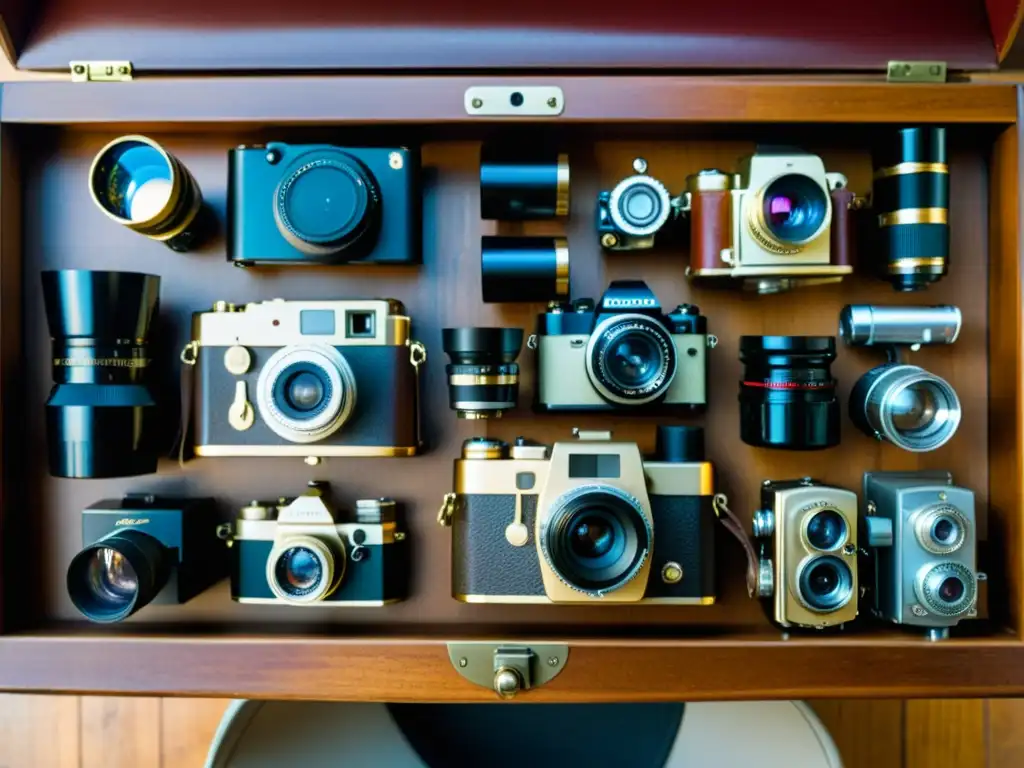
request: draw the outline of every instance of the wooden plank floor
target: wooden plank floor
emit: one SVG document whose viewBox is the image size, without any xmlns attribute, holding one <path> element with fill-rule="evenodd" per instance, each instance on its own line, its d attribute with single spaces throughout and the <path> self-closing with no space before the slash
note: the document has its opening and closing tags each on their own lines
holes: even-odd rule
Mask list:
<svg viewBox="0 0 1024 768">
<path fill-rule="evenodd" d="M 0 768 L 201 768 L 212 736 L 227 705 L 226 700 L 7 695 L 0 695 Z M 846 768 L 1021 768 L 1024 764 L 1024 700 L 970 700 L 868 701 L 838 700 L 812 703 L 830 729 L 842 753 Z"/>
</svg>

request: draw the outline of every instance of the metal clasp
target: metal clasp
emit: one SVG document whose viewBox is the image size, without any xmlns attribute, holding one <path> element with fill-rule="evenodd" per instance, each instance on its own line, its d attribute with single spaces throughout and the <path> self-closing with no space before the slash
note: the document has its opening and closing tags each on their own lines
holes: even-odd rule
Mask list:
<svg viewBox="0 0 1024 768">
<path fill-rule="evenodd" d="M 442 504 L 438 513 L 437 520 L 442 527 L 450 527 L 452 523 L 452 519 L 455 511 L 457 496 L 453 491 L 445 494 Z"/>
<path fill-rule="evenodd" d="M 199 343 L 196 341 L 191 341 L 185 345 L 180 355 L 181 362 L 190 366 L 195 366 L 197 362 Z"/>
<path fill-rule="evenodd" d="M 118 61 L 70 61 L 71 82 L 124 82 L 133 80 L 133 68 L 131 63 L 126 60 Z"/>
<path fill-rule="evenodd" d="M 410 363 L 417 369 L 427 361 L 427 351 L 425 345 L 418 341 L 411 341 L 409 345 L 410 347 Z"/>
<path fill-rule="evenodd" d="M 562 644 L 518 645 L 483 642 L 449 643 L 447 647 L 451 663 L 459 674 L 474 684 L 494 690 L 501 699 L 512 699 L 521 691 L 541 686 L 555 678 L 565 668 L 569 651 L 568 645 Z"/>
</svg>

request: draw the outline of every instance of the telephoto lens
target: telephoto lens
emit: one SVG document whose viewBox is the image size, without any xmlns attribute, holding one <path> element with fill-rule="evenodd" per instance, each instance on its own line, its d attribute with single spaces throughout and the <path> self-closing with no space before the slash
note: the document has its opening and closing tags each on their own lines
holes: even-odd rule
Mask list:
<svg viewBox="0 0 1024 768">
<path fill-rule="evenodd" d="M 740 383 L 740 423 L 741 439 L 751 446 L 795 450 L 812 450 L 828 448 L 838 444 L 840 439 L 840 409 L 830 368 L 836 354 L 835 337 L 789 336 L 742 336 L 740 344 L 740 357 L 744 367 L 744 376 Z"/>
<path fill-rule="evenodd" d="M 879 224 L 878 247 L 881 277 L 890 281 L 896 291 L 920 290 L 939 280 L 947 273 L 949 256 L 949 171 L 947 161 L 945 128 L 933 126 L 899 128 L 876 147 L 873 156 L 874 174 L 872 202 Z"/>
<path fill-rule="evenodd" d="M 49 468 L 52 476 L 76 478 L 118 477 L 154 473 L 157 468 L 159 445 L 156 436 L 156 403 L 145 382 L 149 362 L 147 339 L 158 308 L 160 277 L 141 273 L 71 270 L 43 271 L 42 282 L 49 331 L 51 336 L 54 385 L 46 405 Z"/>
<path fill-rule="evenodd" d="M 542 149 L 522 149 L 498 145 L 484 145 L 481 150 L 480 171 L 481 201 L 481 218 L 487 220 L 526 220 L 567 217 L 569 213 L 570 176 L 568 154 Z"/>
<path fill-rule="evenodd" d="M 873 368 L 855 384 L 849 400 L 849 415 L 854 424 L 866 434 L 888 441 L 909 452 L 924 452 L 935 450 L 950 440 L 957 431 L 961 418 L 961 405 L 955 390 L 944 380 L 917 366 L 893 363 Z"/>
<path fill-rule="evenodd" d="M 469 419 L 500 418 L 504 412 L 515 408 L 518 400 L 519 380 L 519 366 L 515 361 L 521 349 L 524 333 L 520 328 L 464 327 L 443 329 L 443 349 L 452 362 L 445 367 L 448 379 L 450 407 L 457 412 L 458 417 Z"/>
<path fill-rule="evenodd" d="M 487 303 L 520 302 L 544 302 L 568 299 L 569 293 L 569 254 L 567 241 L 560 237 L 518 237 L 484 236 L 481 241 L 481 260 L 483 301 Z"/>
<path fill-rule="evenodd" d="M 184 252 L 194 247 L 207 232 L 208 216 L 203 214 L 203 200 L 200 188 L 185 166 L 156 142 L 144 136 L 131 135 L 117 138 L 101 149 L 94 159 L 89 175 L 89 187 L 92 198 L 98 208 L 114 221 L 151 239 L 161 241 L 174 251 Z"/>
<path fill-rule="evenodd" d="M 839 335 L 848 346 L 908 345 L 913 346 L 951 344 L 958 338 L 962 325 L 962 314 L 959 308 L 954 306 L 893 306 L 847 305 L 840 312 Z"/>
</svg>

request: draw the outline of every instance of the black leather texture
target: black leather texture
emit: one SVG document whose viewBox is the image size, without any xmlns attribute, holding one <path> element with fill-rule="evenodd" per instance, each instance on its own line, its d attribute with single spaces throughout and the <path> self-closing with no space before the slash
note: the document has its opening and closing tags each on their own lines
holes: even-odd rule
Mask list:
<svg viewBox="0 0 1024 768">
<path fill-rule="evenodd" d="M 515 496 L 511 494 L 468 494 L 460 497 L 452 521 L 452 596 L 469 595 L 482 595 L 525 596 L 545 594 L 541 576 L 534 532 L 538 496 L 534 495 L 522 495 L 522 520 L 529 532 L 529 538 L 525 546 L 517 547 L 510 545 L 505 536 L 505 529 L 515 518 Z"/>
<path fill-rule="evenodd" d="M 651 495 L 654 524 L 654 540 L 652 566 L 645 597 L 703 597 L 715 595 L 714 572 L 714 539 L 715 517 L 710 496 L 667 496 Z M 678 563 L 683 569 L 683 579 L 675 584 L 666 584 L 661 577 L 661 570 L 668 561 Z"/>
</svg>

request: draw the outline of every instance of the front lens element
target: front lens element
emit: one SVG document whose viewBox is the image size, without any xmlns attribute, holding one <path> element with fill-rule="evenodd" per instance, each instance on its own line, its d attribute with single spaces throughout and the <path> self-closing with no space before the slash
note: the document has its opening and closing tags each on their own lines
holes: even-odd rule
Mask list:
<svg viewBox="0 0 1024 768">
<path fill-rule="evenodd" d="M 307 547 L 291 547 L 283 552 L 278 558 L 275 568 L 275 573 L 278 586 L 287 594 L 294 597 L 306 596 L 316 590 L 322 583 L 324 576 L 324 571 L 322 563 L 317 554 Z"/>
<path fill-rule="evenodd" d="M 653 534 L 649 520 L 638 500 L 611 486 L 580 486 L 557 499 L 542 529 L 541 544 L 545 558 L 552 569 L 567 585 L 579 591 L 597 596 L 619 589 L 635 577 L 647 559 Z"/>
<path fill-rule="evenodd" d="M 845 519 L 839 512 L 833 509 L 825 509 L 813 514 L 807 524 L 806 535 L 808 543 L 817 550 L 830 551 L 837 549 L 845 540 L 847 535 L 847 527 Z"/>
<path fill-rule="evenodd" d="M 799 598 L 809 609 L 823 613 L 838 610 L 848 603 L 853 594 L 853 577 L 850 568 L 844 560 L 834 556 L 821 556 L 810 559 L 802 568 L 798 580 Z"/>
<path fill-rule="evenodd" d="M 133 529 L 119 529 L 113 533 L 86 547 L 73 558 L 68 568 L 66 581 L 69 596 L 77 609 L 91 621 L 106 623 L 121 621 L 148 604 L 164 586 L 169 573 L 168 562 L 169 554 L 157 539 Z"/>
<path fill-rule="evenodd" d="M 593 385 L 600 395 L 613 404 L 631 406 L 649 403 L 663 396 L 669 389 L 676 373 L 677 361 L 674 338 L 657 319 L 642 315 L 618 315 L 602 321 L 591 335 L 587 355 L 587 369 Z"/>
<path fill-rule="evenodd" d="M 119 552 L 110 548 L 102 547 L 92 551 L 87 568 L 87 579 L 89 588 L 95 596 L 113 607 L 126 605 L 135 598 L 138 591 L 138 578 L 128 560 Z"/>
<path fill-rule="evenodd" d="M 768 184 L 762 196 L 761 218 L 768 232 L 774 240 L 786 246 L 802 245 L 816 238 L 827 222 L 830 203 L 826 190 L 810 177 L 799 174 L 787 174 L 777 178 Z"/>
</svg>

